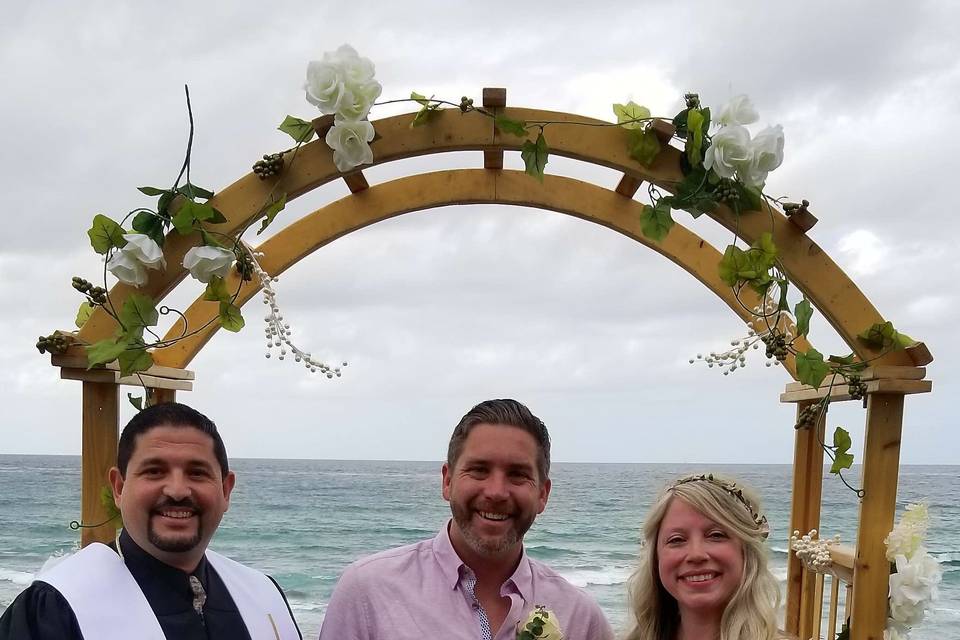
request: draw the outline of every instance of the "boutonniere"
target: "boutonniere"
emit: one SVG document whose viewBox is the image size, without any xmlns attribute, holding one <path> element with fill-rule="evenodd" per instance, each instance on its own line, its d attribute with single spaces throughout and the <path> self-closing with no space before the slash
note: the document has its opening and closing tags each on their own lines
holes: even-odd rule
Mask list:
<svg viewBox="0 0 960 640">
<path fill-rule="evenodd" d="M 543 605 L 536 605 L 526 621 L 517 625 L 517 640 L 565 640 L 555 614 Z"/>
</svg>

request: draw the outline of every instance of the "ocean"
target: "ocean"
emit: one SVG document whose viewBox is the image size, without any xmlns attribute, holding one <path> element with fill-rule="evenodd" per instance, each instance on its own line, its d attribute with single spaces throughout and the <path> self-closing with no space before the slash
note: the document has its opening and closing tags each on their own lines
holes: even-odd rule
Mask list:
<svg viewBox="0 0 960 640">
<path fill-rule="evenodd" d="M 239 459 L 230 461 L 239 478 L 229 508 L 211 547 L 270 574 L 283 586 L 305 638 L 315 638 L 322 622 L 325 606 L 343 568 L 357 557 L 434 536 L 450 514 L 440 495 L 440 462 L 289 460 Z M 789 465 L 712 465 L 555 463 L 552 470 L 553 488 L 549 504 L 525 538 L 528 554 L 551 565 L 571 582 L 584 588 L 596 598 L 616 629 L 623 631 L 627 617 L 625 582 L 636 561 L 641 521 L 653 497 L 668 481 L 685 472 L 721 471 L 753 486 L 762 494 L 771 528 L 771 566 L 783 585 L 786 577 L 791 469 Z M 80 456 L 38 456 L 0 455 L 0 613 L 30 582 L 34 573 L 52 556 L 72 551 L 79 536 L 67 526 L 79 513 Z M 900 475 L 899 507 L 926 498 L 933 519 L 927 546 L 941 562 L 945 573 L 938 603 L 912 635 L 913 640 L 960 639 L 960 503 L 954 494 L 960 482 L 960 466 L 903 466 Z M 858 499 L 833 476 L 825 475 L 821 531 L 828 537 L 838 533 L 846 544 L 854 542 Z"/>
</svg>

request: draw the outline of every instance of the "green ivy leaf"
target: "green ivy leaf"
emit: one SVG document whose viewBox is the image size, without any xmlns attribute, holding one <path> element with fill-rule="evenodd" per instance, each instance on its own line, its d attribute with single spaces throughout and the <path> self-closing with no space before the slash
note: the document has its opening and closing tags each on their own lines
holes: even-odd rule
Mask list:
<svg viewBox="0 0 960 640">
<path fill-rule="evenodd" d="M 830 372 L 830 366 L 824 360 L 822 354 L 812 347 L 805 353 L 798 353 L 796 356 L 796 362 L 798 379 L 801 383 L 809 385 L 815 388 L 819 387 L 825 378 Z"/>
<path fill-rule="evenodd" d="M 312 123 L 289 115 L 287 115 L 283 121 L 278 127 L 279 130 L 291 136 L 296 143 L 309 142 L 315 132 Z"/>
<path fill-rule="evenodd" d="M 168 219 L 170 218 L 169 207 L 171 205 L 176 194 L 171 191 L 167 191 L 162 194 L 158 200 L 158 214 L 162 217 Z"/>
<path fill-rule="evenodd" d="M 92 226 L 87 232 L 94 250 L 100 255 L 104 255 L 112 248 L 121 248 L 125 246 L 127 242 L 123 238 L 125 231 L 113 220 L 102 214 L 97 214 L 93 220 Z"/>
<path fill-rule="evenodd" d="M 897 347 L 902 348 L 907 348 L 917 344 L 918 341 L 915 340 L 903 333 L 897 332 L 896 339 L 896 343 Z"/>
<path fill-rule="evenodd" d="M 544 176 L 544 168 L 548 161 L 549 150 L 542 131 L 538 137 L 535 143 L 528 140 L 524 142 L 521 151 L 521 157 L 525 164 L 525 172 L 543 182 Z"/>
<path fill-rule="evenodd" d="M 774 266 L 778 252 L 777 248 L 772 239 L 772 235 L 768 232 L 764 232 L 752 245 L 754 252 L 754 257 L 757 261 L 757 265 L 766 270 Z"/>
<path fill-rule="evenodd" d="M 641 230 L 644 236 L 658 243 L 662 241 L 668 234 L 674 223 L 671 213 L 670 205 L 664 202 L 665 197 L 658 202 L 656 206 L 645 206 L 640 216 Z"/>
<path fill-rule="evenodd" d="M 172 222 L 178 233 L 182 235 L 187 235 L 193 232 L 196 219 L 194 215 L 194 207 L 200 206 L 196 203 L 188 199 L 183 201 L 182 205 L 173 217 Z"/>
<path fill-rule="evenodd" d="M 94 311 L 94 307 L 87 300 L 81 303 L 76 316 L 75 322 L 76 328 L 82 328 L 85 323 L 90 317 Z"/>
<path fill-rule="evenodd" d="M 138 191 L 148 196 L 152 197 L 161 195 L 168 192 L 168 190 L 149 186 L 145 186 L 143 187 L 138 187 Z"/>
<path fill-rule="evenodd" d="M 127 336 L 142 336 L 143 329 L 157 324 L 159 317 L 154 301 L 148 296 L 134 292 L 125 300 L 118 317 L 125 328 Z"/>
<path fill-rule="evenodd" d="M 220 302 L 219 317 L 221 325 L 224 329 L 233 332 L 239 332 L 244 326 L 244 322 L 239 307 L 227 302 Z"/>
<path fill-rule="evenodd" d="M 848 432 L 841 427 L 837 427 L 833 436 L 834 446 L 834 461 L 830 471 L 833 474 L 838 474 L 841 470 L 851 468 L 854 460 L 854 456 L 848 452 L 852 444 L 852 441 Z"/>
<path fill-rule="evenodd" d="M 734 245 L 729 245 L 726 249 L 719 265 L 719 276 L 725 283 L 732 287 L 742 280 L 753 280 L 759 275 L 754 262 L 747 253 Z"/>
<path fill-rule="evenodd" d="M 616 115 L 618 124 L 628 130 L 637 130 L 643 128 L 645 124 L 645 120 L 650 118 L 651 114 L 649 109 L 630 101 L 626 105 L 620 104 L 612 104 L 614 114 Z"/>
<path fill-rule="evenodd" d="M 212 198 L 214 194 L 212 191 L 199 187 L 190 183 L 178 187 L 177 192 L 191 199 L 201 198 L 206 200 Z"/>
<path fill-rule="evenodd" d="M 425 96 L 416 92 L 411 92 L 410 98 L 423 106 L 429 106 L 429 99 Z"/>
<path fill-rule="evenodd" d="M 789 281 L 785 279 L 778 279 L 777 282 L 780 289 L 780 297 L 778 305 L 778 311 L 789 311 L 788 295 L 789 287 Z"/>
<path fill-rule="evenodd" d="M 687 121 L 689 109 L 685 109 L 681 111 L 673 118 L 672 123 L 675 128 L 676 135 L 682 138 L 686 137 L 688 132 L 687 129 Z"/>
<path fill-rule="evenodd" d="M 135 397 L 132 393 L 128 393 L 127 396 L 129 403 L 139 411 L 143 410 L 143 397 L 139 396 Z"/>
<path fill-rule="evenodd" d="M 828 361 L 832 363 L 844 365 L 851 365 L 855 363 L 856 359 L 856 355 L 852 353 L 847 356 L 840 356 L 832 355 L 828 357 Z"/>
<path fill-rule="evenodd" d="M 261 228 L 258 230 L 257 235 L 261 234 L 273 221 L 279 212 L 285 208 L 286 200 L 286 193 L 282 193 L 280 197 L 265 208 L 263 212 L 264 218 L 261 223 Z"/>
<path fill-rule="evenodd" d="M 132 228 L 136 231 L 144 234 L 151 238 L 161 247 L 163 247 L 165 236 L 163 219 L 151 212 L 146 211 L 142 211 L 134 217 L 132 224 Z"/>
<path fill-rule="evenodd" d="M 210 207 L 212 210 L 213 214 L 206 222 L 213 224 L 219 224 L 227 222 L 227 219 L 223 213 L 214 207 Z"/>
<path fill-rule="evenodd" d="M 203 299 L 209 301 L 218 301 L 229 302 L 232 297 L 227 288 L 224 279 L 217 276 L 212 276 L 205 290 Z"/>
<path fill-rule="evenodd" d="M 628 152 L 631 158 L 639 162 L 645 166 L 649 166 L 654 160 L 662 149 L 659 141 L 652 129 L 647 128 L 643 130 L 630 130 L 628 140 Z"/>
<path fill-rule="evenodd" d="M 511 134 L 520 137 L 526 137 L 528 134 L 526 128 L 526 122 L 521 120 L 515 120 L 502 115 L 496 115 L 494 121 L 495 127 L 502 132 Z"/>
<path fill-rule="evenodd" d="M 746 211 L 759 211 L 762 207 L 762 195 L 760 189 L 750 186 L 746 186 L 739 182 L 735 182 L 736 188 L 740 196 L 741 210 Z"/>
<path fill-rule="evenodd" d="M 705 120 L 702 111 L 697 108 L 690 108 L 687 113 L 687 135 L 685 147 L 687 158 L 691 165 L 695 167 L 701 165 L 703 157 L 704 125 Z"/>
<path fill-rule="evenodd" d="M 858 335 L 868 346 L 879 349 L 893 346 L 897 337 L 897 333 L 891 321 L 873 324 L 870 328 Z"/>
<path fill-rule="evenodd" d="M 801 336 L 806 336 L 809 331 L 809 325 L 813 312 L 812 306 L 805 296 L 800 302 L 796 304 L 794 311 L 794 315 L 796 319 L 798 334 Z"/>
<path fill-rule="evenodd" d="M 88 363 L 87 370 L 98 364 L 104 364 L 114 361 L 128 347 L 128 341 L 124 338 L 111 337 L 97 342 L 91 345 L 86 346 L 85 350 L 87 354 Z"/>
<path fill-rule="evenodd" d="M 102 485 L 100 493 L 100 502 L 109 517 L 118 531 L 123 527 L 122 517 L 119 509 L 116 505 L 110 485 Z"/>
<path fill-rule="evenodd" d="M 138 372 L 148 370 L 154 363 L 152 356 L 144 346 L 137 348 L 129 348 L 120 353 L 118 357 L 118 363 L 120 367 L 121 376 L 128 376 Z"/>
</svg>

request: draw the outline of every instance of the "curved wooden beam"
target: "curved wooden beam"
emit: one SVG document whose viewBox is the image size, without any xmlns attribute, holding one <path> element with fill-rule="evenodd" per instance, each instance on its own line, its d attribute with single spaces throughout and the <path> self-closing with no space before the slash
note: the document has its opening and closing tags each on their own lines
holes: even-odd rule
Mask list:
<svg viewBox="0 0 960 640">
<path fill-rule="evenodd" d="M 772 231 L 785 271 L 856 354 L 877 364 L 913 366 L 913 362 L 903 350 L 880 354 L 858 341 L 856 335 L 883 318 L 866 297 L 824 251 L 787 220 L 783 214 L 765 205 L 763 212 L 746 213 L 738 218 L 724 206 L 708 215 L 750 244 L 764 232 Z M 600 125 L 604 122 L 570 114 L 508 107 L 503 114 L 532 123 L 550 121 L 547 133 L 551 153 L 608 167 L 671 191 L 681 178 L 679 150 L 667 146 L 650 167 L 643 167 L 628 157 L 623 128 Z M 373 144 L 375 164 L 427 154 L 496 148 L 519 150 L 525 140 L 496 132 L 490 119 L 474 113 L 462 114 L 457 110 L 441 110 L 424 126 L 410 129 L 411 115 L 396 116 L 374 122 L 380 139 Z M 254 220 L 272 194 L 286 193 L 288 201 L 340 176 L 332 162 L 332 152 L 321 139 L 299 148 L 295 163 L 287 156 L 288 167 L 273 183 L 249 174 L 217 194 L 211 202 L 229 219 L 217 231 L 234 236 Z M 162 272 L 150 271 L 150 280 L 139 291 L 159 301 L 187 274 L 178 266 L 187 250 L 200 241 L 196 234 L 184 237 L 171 232 L 164 249 L 169 270 Z M 97 309 L 78 334 L 83 342 L 93 342 L 113 335 L 115 323 L 102 309 Z M 109 294 L 118 307 L 134 289 L 119 283 Z M 531 180 L 530 203 L 537 201 L 533 189 L 543 187 Z"/>
<path fill-rule="evenodd" d="M 520 171 L 499 172 L 476 169 L 443 171 L 402 178 L 372 187 L 360 193 L 345 197 L 297 220 L 257 248 L 264 253 L 261 264 L 270 275 L 279 275 L 314 251 L 342 236 L 385 219 L 407 213 L 451 205 L 476 204 L 511 204 L 557 211 L 608 227 L 649 247 L 674 262 L 696 278 L 719 297 L 745 322 L 754 320 L 727 285 L 720 280 L 717 267 L 722 255 L 714 247 L 683 226 L 677 225 L 661 244 L 654 243 L 642 235 L 640 224 L 641 203 L 592 184 L 565 177 L 546 176 L 543 186 Z M 154 352 L 155 361 L 166 366 L 186 367 L 221 326 L 215 321 L 196 334 Z M 203 300 L 201 295 L 186 311 L 187 326 L 201 326 L 217 313 L 217 303 Z M 244 304 L 260 290 L 257 282 L 242 283 L 233 271 L 226 285 L 230 291 L 240 288 L 236 303 Z M 755 293 L 746 291 L 740 296 L 750 308 L 759 302 Z M 168 339 L 179 336 L 179 323 L 166 335 Z M 796 378 L 791 360 L 785 363 L 788 372 Z M 806 342 L 801 339 L 801 348 L 807 348 Z"/>
</svg>

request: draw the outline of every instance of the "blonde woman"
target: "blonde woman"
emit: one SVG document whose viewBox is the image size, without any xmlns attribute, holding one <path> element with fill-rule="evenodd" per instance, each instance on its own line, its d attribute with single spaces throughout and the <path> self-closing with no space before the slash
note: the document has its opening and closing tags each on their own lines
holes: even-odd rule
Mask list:
<svg viewBox="0 0 960 640">
<path fill-rule="evenodd" d="M 727 478 L 709 474 L 682 477 L 668 487 L 652 506 L 644 527 L 644 543 L 639 566 L 631 578 L 629 592 L 634 626 L 626 640 L 772 640 L 781 636 L 776 627 L 776 613 L 779 603 L 779 590 L 776 578 L 769 572 L 765 542 L 769 529 L 757 495 Z"/>
</svg>

